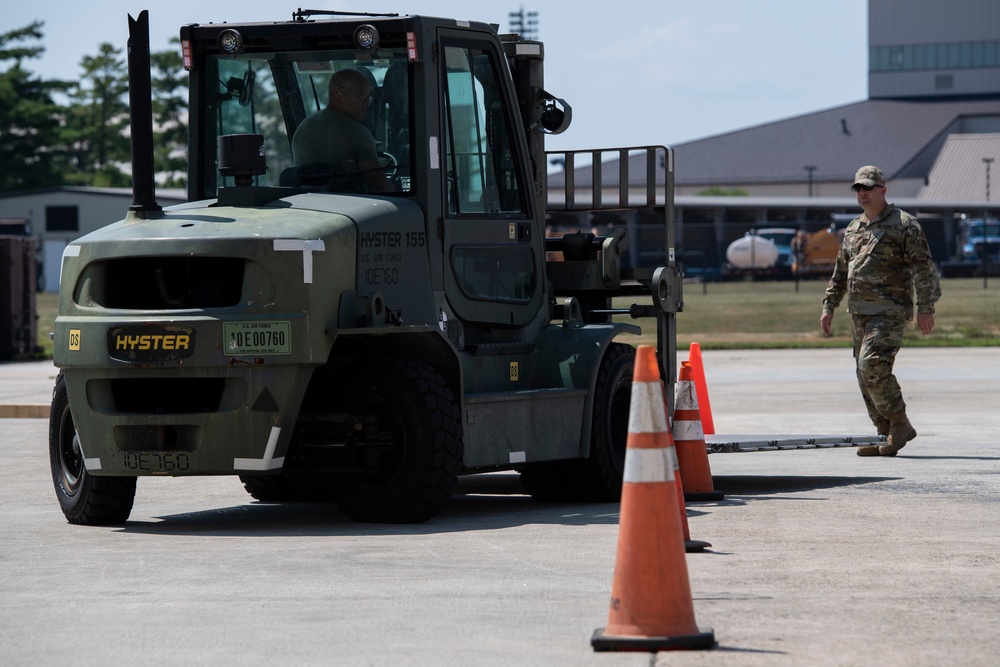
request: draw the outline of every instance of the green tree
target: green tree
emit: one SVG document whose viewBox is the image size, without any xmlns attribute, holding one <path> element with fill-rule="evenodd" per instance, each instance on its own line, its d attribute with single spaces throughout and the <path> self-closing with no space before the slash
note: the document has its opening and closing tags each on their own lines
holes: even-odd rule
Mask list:
<svg viewBox="0 0 1000 667">
<path fill-rule="evenodd" d="M 160 185 L 167 187 L 184 187 L 186 183 L 188 128 L 186 120 L 188 107 L 187 96 L 187 75 L 183 67 L 179 46 L 179 38 L 175 37 L 170 42 L 178 48 L 150 53 L 152 98 L 154 125 L 154 140 L 156 152 L 154 163 Z"/>
<path fill-rule="evenodd" d="M 82 73 L 79 80 L 69 93 L 70 103 L 67 109 L 64 130 L 75 169 L 68 179 L 76 184 L 109 187 L 125 187 L 131 184 L 130 176 L 122 170 L 122 166 L 131 162 L 130 145 L 126 132 L 129 122 L 127 98 L 127 72 L 120 48 L 116 49 L 110 43 L 101 43 L 98 48 L 98 55 L 85 55 L 80 64 Z"/>
<path fill-rule="evenodd" d="M 45 48 L 36 42 L 42 39 L 42 22 L 36 21 L 29 25 L 0 35 L 0 65 L 14 61 L 9 68 L 0 72 L 0 191 L 27 189 L 57 185 L 62 182 L 62 171 L 65 165 L 59 145 L 60 110 L 52 95 L 66 89 L 67 83 L 55 81 L 44 81 L 22 66 L 23 60 L 39 57 Z"/>
<path fill-rule="evenodd" d="M 740 188 L 726 189 L 717 186 L 713 186 L 697 193 L 697 196 L 720 196 L 743 197 L 748 196 L 748 192 Z"/>
</svg>

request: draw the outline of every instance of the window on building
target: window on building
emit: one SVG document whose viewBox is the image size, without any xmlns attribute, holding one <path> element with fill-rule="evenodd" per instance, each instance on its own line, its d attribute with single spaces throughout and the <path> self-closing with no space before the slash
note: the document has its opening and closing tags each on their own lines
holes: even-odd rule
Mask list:
<svg viewBox="0 0 1000 667">
<path fill-rule="evenodd" d="M 950 69 L 991 68 L 1000 66 L 1000 41 L 988 41 L 922 44 L 871 46 L 869 53 L 869 68 L 871 72 L 880 72 L 931 69 Z"/>
<path fill-rule="evenodd" d="M 79 231 L 79 215 L 77 206 L 47 206 L 45 214 L 45 223 L 46 231 L 51 232 L 75 232 Z"/>
</svg>

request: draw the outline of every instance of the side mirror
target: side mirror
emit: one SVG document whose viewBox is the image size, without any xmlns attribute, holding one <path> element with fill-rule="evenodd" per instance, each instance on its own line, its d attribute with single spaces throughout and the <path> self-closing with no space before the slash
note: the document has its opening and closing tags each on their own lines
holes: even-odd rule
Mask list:
<svg viewBox="0 0 1000 667">
<path fill-rule="evenodd" d="M 556 97 L 541 89 L 536 90 L 536 104 L 541 107 L 542 111 L 539 122 L 535 123 L 532 128 L 546 134 L 559 134 L 565 131 L 571 123 L 572 117 L 572 110 L 569 104 L 564 100 Z"/>
</svg>

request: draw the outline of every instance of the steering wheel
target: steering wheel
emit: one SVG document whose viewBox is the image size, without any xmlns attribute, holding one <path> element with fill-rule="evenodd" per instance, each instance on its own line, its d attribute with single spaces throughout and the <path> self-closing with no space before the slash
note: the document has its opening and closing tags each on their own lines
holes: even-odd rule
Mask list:
<svg viewBox="0 0 1000 667">
<path fill-rule="evenodd" d="M 391 181 L 395 181 L 399 167 L 397 158 L 388 152 L 380 151 L 378 154 L 379 159 L 383 161 L 382 168 L 387 179 Z"/>
</svg>

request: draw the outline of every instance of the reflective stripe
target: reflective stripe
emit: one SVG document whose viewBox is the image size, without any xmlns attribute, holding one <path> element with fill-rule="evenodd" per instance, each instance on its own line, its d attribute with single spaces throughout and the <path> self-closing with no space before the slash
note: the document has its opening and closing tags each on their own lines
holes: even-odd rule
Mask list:
<svg viewBox="0 0 1000 667">
<path fill-rule="evenodd" d="M 252 470 L 263 471 L 282 468 L 284 457 L 273 458 L 280 432 L 280 427 L 272 427 L 269 436 L 263 459 L 234 458 L 234 469 L 241 470 Z"/>
<path fill-rule="evenodd" d="M 675 420 L 673 430 L 674 441 L 704 440 L 704 434 L 702 425 L 700 421 L 689 421 Z"/>
<path fill-rule="evenodd" d="M 92 471 L 102 469 L 102 463 L 100 458 L 87 458 L 83 445 L 82 440 L 79 436 L 79 432 L 75 430 L 74 435 L 75 443 L 79 449 L 80 458 L 83 459 L 84 469 Z"/>
<path fill-rule="evenodd" d="M 666 414 L 661 385 L 657 382 L 634 382 L 632 386 L 628 428 L 628 433 L 644 433 L 667 432 Z"/>
<path fill-rule="evenodd" d="M 674 482 L 674 470 L 677 464 L 675 452 L 673 447 L 649 449 L 631 448 L 627 449 L 624 467 L 623 482 L 629 483 L 658 482 Z"/>
<path fill-rule="evenodd" d="M 276 251 L 301 251 L 303 254 L 303 283 L 308 284 L 313 282 L 313 252 L 320 252 L 325 251 L 325 245 L 323 240 L 276 239 L 273 239 L 273 249 Z"/>
<path fill-rule="evenodd" d="M 698 410 L 697 392 L 693 381 L 687 380 L 681 380 L 677 382 L 675 398 L 675 410 L 687 409 L 694 410 Z"/>
</svg>

